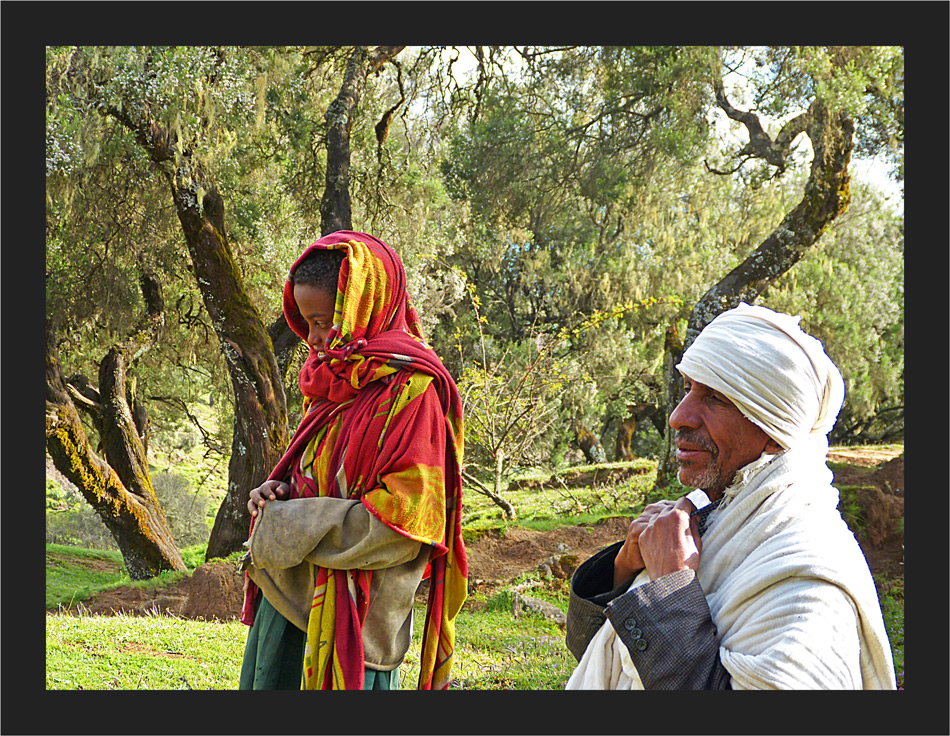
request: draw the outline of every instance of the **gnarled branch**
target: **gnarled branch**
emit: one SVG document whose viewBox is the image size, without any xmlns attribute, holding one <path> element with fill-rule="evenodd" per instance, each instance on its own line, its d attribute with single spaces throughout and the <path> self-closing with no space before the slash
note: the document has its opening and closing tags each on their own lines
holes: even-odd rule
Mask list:
<svg viewBox="0 0 950 736">
<path fill-rule="evenodd" d="M 732 174 L 744 163 L 751 158 L 759 158 L 776 167 L 779 173 L 783 173 L 787 166 L 787 158 L 791 150 L 791 145 L 802 132 L 806 133 L 813 119 L 815 103 L 810 106 L 808 110 L 787 121 L 774 140 L 766 132 L 757 115 L 751 112 L 739 110 L 731 104 L 726 96 L 720 72 L 713 82 L 714 90 L 717 103 L 729 118 L 743 124 L 749 135 L 749 142 L 734 156 L 744 157 L 737 167 L 728 172 L 722 172 L 712 168 L 707 163 L 706 168 L 713 173 L 722 174 Z"/>
</svg>

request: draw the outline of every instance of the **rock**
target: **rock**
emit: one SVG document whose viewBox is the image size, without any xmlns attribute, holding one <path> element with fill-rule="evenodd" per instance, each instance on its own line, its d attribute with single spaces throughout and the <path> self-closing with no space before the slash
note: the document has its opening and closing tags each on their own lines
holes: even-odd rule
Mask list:
<svg viewBox="0 0 950 736">
<path fill-rule="evenodd" d="M 562 629 L 566 627 L 566 614 L 557 607 L 545 601 L 521 595 L 520 593 L 514 591 L 512 603 L 512 612 L 515 619 L 519 618 L 522 611 L 527 611 L 553 621 Z"/>
<path fill-rule="evenodd" d="M 574 554 L 568 554 L 563 551 L 559 551 L 540 563 L 537 568 L 538 572 L 547 579 L 555 578 L 560 579 L 570 579 L 578 565 L 578 557 Z M 567 549 L 566 545 L 560 544 L 559 548 Z"/>
</svg>

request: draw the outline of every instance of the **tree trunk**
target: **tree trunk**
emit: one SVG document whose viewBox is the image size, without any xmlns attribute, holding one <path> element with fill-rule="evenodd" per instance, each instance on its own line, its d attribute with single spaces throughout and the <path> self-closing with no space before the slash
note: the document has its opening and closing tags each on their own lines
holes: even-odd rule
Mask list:
<svg viewBox="0 0 950 736">
<path fill-rule="evenodd" d="M 329 105 L 324 117 L 328 125 L 326 184 L 321 201 L 321 237 L 340 230 L 352 230 L 352 219 L 350 189 L 350 134 L 364 83 L 367 76 L 376 71 L 387 61 L 392 60 L 405 46 L 380 47 L 370 54 L 362 47 L 356 48 L 349 59 L 341 88 L 333 103 Z M 281 373 L 286 377 L 292 355 L 300 339 L 290 328 L 281 314 L 268 328 Z"/>
<path fill-rule="evenodd" d="M 193 273 L 225 356 L 234 395 L 235 416 L 227 493 L 215 519 L 208 545 L 207 558 L 223 557 L 243 547 L 251 523 L 247 507 L 248 493 L 265 480 L 283 453 L 289 440 L 283 378 L 296 343 L 287 327 L 266 326 L 250 300 L 232 257 L 225 230 L 224 202 L 212 179 L 187 145 L 152 117 L 142 100 L 126 100 L 120 108 L 106 105 L 105 110 L 128 127 L 167 179 L 191 258 Z M 378 69 L 405 47 L 378 47 L 373 53 L 360 46 L 353 52 L 338 99 L 327 109 L 328 145 L 327 189 L 321 204 L 323 234 L 350 227 L 349 180 L 349 134 L 365 77 Z M 275 350 L 274 338 L 280 344 L 280 363 Z"/>
<path fill-rule="evenodd" d="M 229 482 L 226 497 L 216 516 L 209 541 L 206 558 L 224 557 L 241 548 L 247 538 L 250 522 L 247 500 L 249 492 L 266 478 L 283 453 L 288 441 L 287 414 L 282 372 L 277 362 L 271 340 L 258 312 L 251 302 L 231 254 L 224 227 L 224 206 L 222 198 L 207 176 L 195 167 L 181 166 L 168 180 L 191 258 L 194 275 L 201 291 L 204 304 L 224 352 L 234 395 L 235 418 L 229 467 Z M 195 195 L 199 187 L 205 193 L 200 202 Z"/>
<path fill-rule="evenodd" d="M 719 314 L 738 305 L 742 301 L 751 302 L 765 291 L 768 286 L 798 262 L 815 243 L 831 222 L 846 210 L 850 202 L 850 175 L 848 169 L 853 148 L 854 122 L 843 114 L 828 111 L 823 104 L 815 102 L 811 109 L 811 119 L 807 130 L 814 150 L 810 173 L 800 202 L 752 254 L 703 295 L 693 308 L 688 323 L 684 344 L 686 349 L 703 328 Z"/>
<path fill-rule="evenodd" d="M 56 468 L 79 489 L 114 537 L 133 581 L 147 579 L 167 570 L 186 570 L 165 516 L 152 487 L 145 452 L 126 399 L 125 375 L 126 357 L 122 349 L 114 346 L 102 361 L 99 373 L 101 402 L 97 408 L 97 422 L 108 463 L 93 451 L 62 372 L 53 325 L 48 320 L 46 331 L 46 440 L 47 448 Z"/>
<path fill-rule="evenodd" d="M 335 100 L 329 105 L 324 117 L 328 126 L 327 139 L 327 164 L 326 185 L 320 206 L 321 218 L 321 230 L 324 235 L 340 230 L 351 229 L 350 170 L 350 136 L 357 107 L 368 75 L 377 71 L 400 52 L 405 46 L 378 47 L 371 53 L 366 47 L 358 46 L 353 49 L 347 64 L 341 88 Z"/>
<path fill-rule="evenodd" d="M 291 329 L 282 312 L 279 317 L 270 324 L 267 329 L 271 339 L 280 374 L 286 383 L 288 370 L 291 364 L 294 352 L 301 341 L 300 337 Z"/>
<path fill-rule="evenodd" d="M 830 223 L 847 209 L 850 201 L 850 176 L 848 168 L 854 144 L 854 123 L 846 114 L 829 110 L 821 101 L 815 101 L 808 111 L 786 127 L 805 130 L 811 140 L 814 154 L 802 199 L 797 206 L 786 215 L 782 222 L 753 253 L 706 292 L 694 306 L 689 316 L 683 348 L 687 348 L 705 326 L 721 313 L 735 307 L 742 301 L 752 303 L 772 283 L 796 264 L 815 243 Z M 673 476 L 672 433 L 668 430 L 665 451 L 658 468 L 657 487 L 668 483 Z M 673 369 L 668 387 L 667 416 L 672 412 L 682 395 L 682 379 Z M 729 106 L 720 89 L 716 89 L 722 107 Z M 791 143 L 787 135 L 780 135 L 786 150 Z M 735 118 L 735 110 L 730 106 L 726 113 Z M 743 114 L 744 122 L 750 114 Z"/>
<path fill-rule="evenodd" d="M 465 471 L 462 471 L 463 479 L 472 485 L 476 491 L 488 497 L 497 505 L 501 508 L 506 519 L 513 522 L 517 517 L 516 510 L 512 504 L 499 493 L 495 493 L 492 489 L 486 486 L 476 478 Z"/>
<path fill-rule="evenodd" d="M 665 405 L 667 419 L 683 396 L 683 383 L 675 367 L 682 357 L 683 345 L 674 322 L 667 329 L 664 345 L 664 355 L 663 374 L 666 400 Z M 667 422 L 662 433 L 663 440 L 655 483 L 655 488 L 665 488 L 669 486 L 675 476 L 675 459 L 672 432 Z"/>
<path fill-rule="evenodd" d="M 225 499 L 217 514 L 208 544 L 206 559 L 225 556 L 241 548 L 248 535 L 250 515 L 246 505 L 249 492 L 263 481 L 279 459 L 288 441 L 286 402 L 282 374 L 276 360 L 272 342 L 258 312 L 251 302 L 232 256 L 225 231 L 224 202 L 212 179 L 189 150 L 179 149 L 174 132 L 164 129 L 151 115 L 141 100 L 125 100 L 122 109 L 111 107 L 106 110 L 133 131 L 138 141 L 156 163 L 168 182 L 190 256 L 193 274 L 225 357 L 234 394 L 235 419 L 229 468 L 229 483 Z"/>
<path fill-rule="evenodd" d="M 601 464 L 607 462 L 606 453 L 598 437 L 591 432 L 584 424 L 577 420 L 574 423 L 575 438 L 576 444 L 583 453 L 589 464 Z"/>
</svg>

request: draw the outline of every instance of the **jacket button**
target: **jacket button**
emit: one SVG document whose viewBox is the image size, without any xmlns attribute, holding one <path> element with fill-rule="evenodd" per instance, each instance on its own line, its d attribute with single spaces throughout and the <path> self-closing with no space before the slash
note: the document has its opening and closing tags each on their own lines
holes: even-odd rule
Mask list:
<svg viewBox="0 0 950 736">
<path fill-rule="evenodd" d="M 637 623 L 633 618 L 627 618 L 624 624 L 626 630 L 631 631 L 636 627 Z"/>
<path fill-rule="evenodd" d="M 647 641 L 641 638 L 637 640 L 635 645 L 638 651 L 644 651 L 647 647 Z"/>
<path fill-rule="evenodd" d="M 642 640 L 642 633 L 641 629 L 637 628 L 633 628 L 630 633 L 631 633 L 631 637 L 635 640 Z"/>
</svg>

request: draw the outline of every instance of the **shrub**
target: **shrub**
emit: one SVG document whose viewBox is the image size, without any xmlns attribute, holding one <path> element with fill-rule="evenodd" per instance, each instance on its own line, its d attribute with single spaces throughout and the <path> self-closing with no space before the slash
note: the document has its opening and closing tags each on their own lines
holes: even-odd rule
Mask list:
<svg viewBox="0 0 950 736">
<path fill-rule="evenodd" d="M 156 495 L 164 510 L 176 542 L 180 548 L 195 545 L 206 544 L 210 535 L 208 523 L 207 499 L 189 481 L 185 476 L 166 470 L 153 474 L 152 481 Z"/>
</svg>

